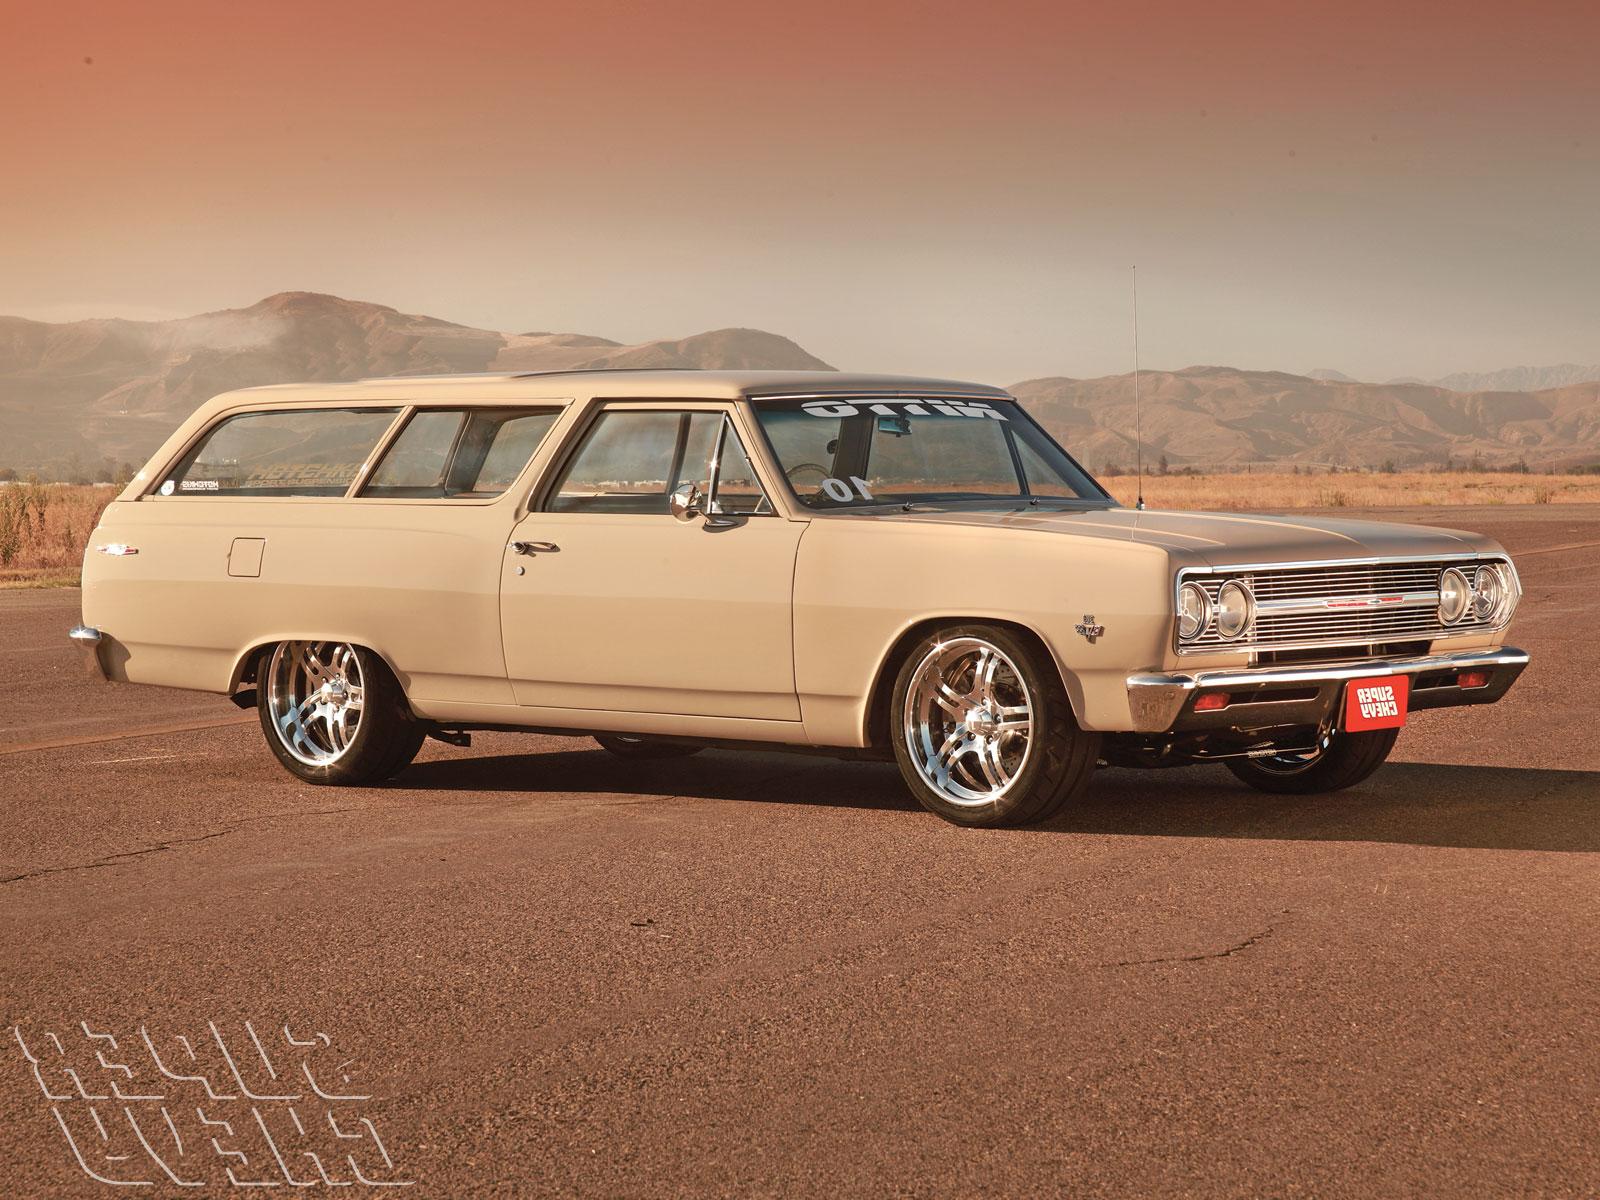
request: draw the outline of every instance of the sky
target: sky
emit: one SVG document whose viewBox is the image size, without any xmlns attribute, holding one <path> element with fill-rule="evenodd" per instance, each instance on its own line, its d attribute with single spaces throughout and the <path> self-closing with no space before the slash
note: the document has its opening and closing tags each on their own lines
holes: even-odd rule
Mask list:
<svg viewBox="0 0 1600 1200">
<path fill-rule="evenodd" d="M 1099 376 L 1131 369 L 1130 267 L 1138 265 L 1141 362 L 1160 369 L 1207 363 L 1298 372 L 1328 366 L 1368 380 L 1600 359 L 1600 5 L 1576 3 L 1219 3 L 673 2 L 485 3 L 0 0 L 0 312 L 52 321 L 94 316 L 166 317 L 247 305 L 274 291 L 325 291 L 498 330 L 583 332 L 633 342 L 737 325 L 771 329 L 843 369 L 915 372 L 1008 383 L 1043 375 Z"/>
</svg>

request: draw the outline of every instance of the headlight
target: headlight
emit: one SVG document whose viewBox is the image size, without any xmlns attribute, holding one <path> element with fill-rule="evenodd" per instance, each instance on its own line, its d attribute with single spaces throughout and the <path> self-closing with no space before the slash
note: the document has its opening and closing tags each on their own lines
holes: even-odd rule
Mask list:
<svg viewBox="0 0 1600 1200">
<path fill-rule="evenodd" d="M 1219 592 L 1215 608 L 1215 621 L 1218 634 L 1225 640 L 1235 640 L 1244 634 L 1249 622 L 1253 605 L 1253 597 L 1249 589 L 1242 583 L 1236 580 L 1230 580 L 1223 585 Z"/>
<path fill-rule="evenodd" d="M 1201 586 L 1193 582 L 1184 584 L 1179 593 L 1178 626 L 1180 639 L 1187 641 L 1198 637 L 1208 625 L 1211 615 L 1211 600 Z"/>
<path fill-rule="evenodd" d="M 1438 617 L 1443 624 L 1450 625 L 1462 619 L 1472 598 L 1473 587 L 1465 573 L 1457 568 L 1452 567 L 1444 570 L 1440 575 Z"/>
<path fill-rule="evenodd" d="M 1497 621 L 1505 608 L 1509 592 L 1504 573 L 1500 567 L 1492 565 L 1479 566 L 1473 576 L 1472 585 L 1472 613 L 1475 620 L 1481 622 Z"/>
</svg>

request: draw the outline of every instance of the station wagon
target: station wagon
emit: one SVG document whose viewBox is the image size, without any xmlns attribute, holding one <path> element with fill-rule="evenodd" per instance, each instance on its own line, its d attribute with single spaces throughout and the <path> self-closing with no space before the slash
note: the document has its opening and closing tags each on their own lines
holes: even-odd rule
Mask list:
<svg viewBox="0 0 1600 1200">
<path fill-rule="evenodd" d="M 582 736 L 642 765 L 714 746 L 782 747 L 896 761 L 911 792 L 934 814 L 986 827 L 1044 820 L 1083 790 L 1097 766 L 1153 767 L 1214 761 L 1266 792 L 1325 792 L 1357 784 L 1380 766 L 1412 713 L 1499 700 L 1528 661 L 1503 638 L 1521 594 L 1516 568 L 1495 541 L 1469 533 L 1362 521 L 1148 511 L 1122 506 L 1004 390 L 959 382 L 839 373 L 664 370 L 415 377 L 257 388 L 220 395 L 193 413 L 106 511 L 84 554 L 83 624 L 70 633 L 108 680 L 219 692 L 258 711 L 267 746 L 288 771 L 315 784 L 369 784 L 403 772 L 428 737 L 466 745 L 473 730 L 530 730 Z"/>
</svg>

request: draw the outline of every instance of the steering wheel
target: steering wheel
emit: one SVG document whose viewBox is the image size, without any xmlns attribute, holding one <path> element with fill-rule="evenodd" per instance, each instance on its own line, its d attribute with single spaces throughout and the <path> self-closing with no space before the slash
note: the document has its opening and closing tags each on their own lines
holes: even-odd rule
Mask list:
<svg viewBox="0 0 1600 1200">
<path fill-rule="evenodd" d="M 785 473 L 787 479 L 793 483 L 797 473 L 807 470 L 812 470 L 818 473 L 822 480 L 829 477 L 831 473 L 829 468 L 813 462 L 805 462 L 788 469 Z"/>
</svg>

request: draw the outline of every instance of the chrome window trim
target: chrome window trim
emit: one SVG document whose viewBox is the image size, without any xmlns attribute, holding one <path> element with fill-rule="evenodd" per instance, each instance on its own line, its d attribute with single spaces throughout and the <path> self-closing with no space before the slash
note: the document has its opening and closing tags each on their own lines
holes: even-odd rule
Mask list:
<svg viewBox="0 0 1600 1200">
<path fill-rule="evenodd" d="M 1383 639 L 1369 634 L 1339 638 L 1313 638 L 1295 641 L 1257 642 L 1254 637 L 1255 616 L 1264 609 L 1272 615 L 1293 615 L 1293 611 L 1275 607 L 1290 603 L 1300 605 L 1302 601 L 1255 601 L 1257 611 L 1252 614 L 1250 630 L 1238 640 L 1187 644 L 1178 637 L 1178 605 L 1183 584 L 1198 576 L 1226 580 L 1256 573 L 1415 564 L 1438 564 L 1441 570 L 1448 566 L 1498 564 L 1507 569 L 1512 596 L 1504 619 L 1493 625 L 1463 622 L 1392 639 L 1402 641 L 1423 640 L 1433 641 L 1454 636 L 1481 636 L 1497 634 L 1507 629 L 1524 593 L 1514 561 L 1506 553 L 1457 553 L 1307 560 L 1180 567 L 1175 574 L 1172 591 L 1172 647 L 1178 655 L 1188 655 L 1352 647 L 1372 644 Z M 1403 592 L 1407 602 L 1395 606 L 1400 609 L 1416 610 L 1425 608 L 1422 592 Z M 1437 608 L 1438 592 L 1431 593 L 1433 607 Z M 1350 600 L 1371 599 L 1357 595 Z"/>
</svg>

